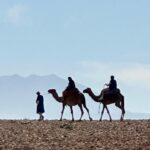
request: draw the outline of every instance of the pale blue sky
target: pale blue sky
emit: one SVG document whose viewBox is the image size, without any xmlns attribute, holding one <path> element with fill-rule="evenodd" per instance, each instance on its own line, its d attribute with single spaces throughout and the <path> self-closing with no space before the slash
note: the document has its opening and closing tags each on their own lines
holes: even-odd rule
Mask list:
<svg viewBox="0 0 150 150">
<path fill-rule="evenodd" d="M 59 75 L 60 77 L 67 78 L 67 76 L 73 76 L 76 81 L 85 85 L 89 85 L 98 92 L 102 88 L 104 83 L 109 81 L 109 77 L 112 73 L 116 76 L 119 85 L 123 92 L 127 96 L 126 104 L 129 110 L 133 108 L 133 111 L 150 112 L 150 101 L 148 99 L 150 88 L 150 6 L 150 0 L 66 0 L 29 0 L 4 0 L 0 0 L 0 76 L 7 75 L 17 74 L 25 76 L 32 74 L 42 75 L 55 74 Z M 137 106 L 133 106 L 133 104 L 138 101 Z M 139 95 L 135 94 L 132 93 L 139 93 Z"/>
</svg>

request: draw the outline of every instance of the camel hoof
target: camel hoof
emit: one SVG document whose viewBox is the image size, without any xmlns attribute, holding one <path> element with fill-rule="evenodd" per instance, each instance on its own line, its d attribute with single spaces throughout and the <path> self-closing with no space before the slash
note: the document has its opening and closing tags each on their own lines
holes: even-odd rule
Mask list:
<svg viewBox="0 0 150 150">
<path fill-rule="evenodd" d="M 91 121 L 94 119 L 90 118 L 90 122 Z"/>
<path fill-rule="evenodd" d="M 83 120 L 80 119 L 78 120 L 77 121 L 77 122 L 81 122 Z"/>
<path fill-rule="evenodd" d="M 123 121 L 123 118 L 121 118 L 120 121 Z"/>
<path fill-rule="evenodd" d="M 62 121 L 62 119 L 58 120 L 61 121 Z"/>
<path fill-rule="evenodd" d="M 101 122 L 103 120 L 101 119 L 98 121 Z"/>
</svg>

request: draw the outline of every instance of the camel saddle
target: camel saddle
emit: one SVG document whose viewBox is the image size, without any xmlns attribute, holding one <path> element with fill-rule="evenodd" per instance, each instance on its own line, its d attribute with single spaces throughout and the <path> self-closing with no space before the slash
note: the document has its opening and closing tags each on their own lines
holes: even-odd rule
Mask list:
<svg viewBox="0 0 150 150">
<path fill-rule="evenodd" d="M 108 88 L 104 89 L 103 89 L 101 93 L 101 94 L 106 95 L 113 95 L 120 94 L 120 89 L 118 89 L 118 88 L 114 90 L 111 90 Z"/>
<path fill-rule="evenodd" d="M 74 96 L 72 95 L 77 96 L 81 93 L 80 92 L 77 88 L 73 88 L 75 89 L 65 90 L 63 92 L 63 96 L 65 97 Z"/>
</svg>

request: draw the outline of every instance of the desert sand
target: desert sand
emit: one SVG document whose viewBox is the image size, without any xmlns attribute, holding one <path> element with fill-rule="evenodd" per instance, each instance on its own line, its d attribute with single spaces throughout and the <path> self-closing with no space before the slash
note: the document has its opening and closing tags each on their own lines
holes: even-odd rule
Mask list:
<svg viewBox="0 0 150 150">
<path fill-rule="evenodd" d="M 116 120 L 111 122 L 104 120 L 102 122 L 96 121 L 88 121 L 84 120 L 79 122 L 78 121 L 72 122 L 68 120 L 59 121 L 55 120 L 46 120 L 42 121 L 30 120 L 0 120 L 0 150 L 150 150 L 150 120 L 126 120 L 122 122 Z"/>
</svg>

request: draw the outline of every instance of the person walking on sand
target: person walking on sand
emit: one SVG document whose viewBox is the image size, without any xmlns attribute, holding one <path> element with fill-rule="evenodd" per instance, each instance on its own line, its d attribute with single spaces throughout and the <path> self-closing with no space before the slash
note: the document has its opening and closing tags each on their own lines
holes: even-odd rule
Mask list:
<svg viewBox="0 0 150 150">
<path fill-rule="evenodd" d="M 36 105 L 37 103 L 37 114 L 39 114 L 39 121 L 44 120 L 43 112 L 44 113 L 45 112 L 44 107 L 44 99 L 42 95 L 41 95 L 39 91 L 35 94 L 37 94 Z"/>
</svg>

